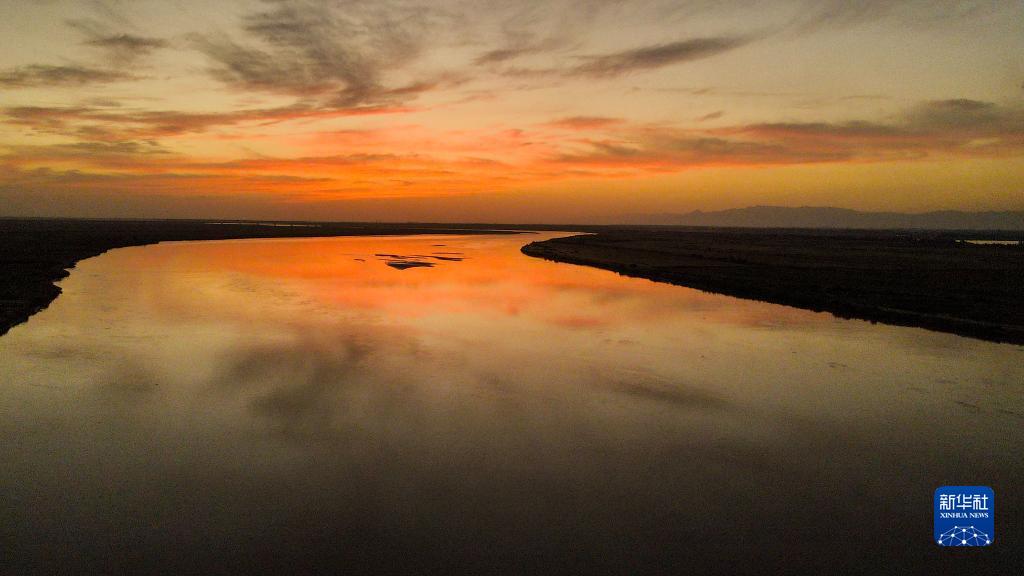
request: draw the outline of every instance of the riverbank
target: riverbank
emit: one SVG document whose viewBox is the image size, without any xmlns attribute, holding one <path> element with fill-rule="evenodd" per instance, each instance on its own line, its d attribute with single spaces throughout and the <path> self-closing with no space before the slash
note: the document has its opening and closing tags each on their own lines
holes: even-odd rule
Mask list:
<svg viewBox="0 0 1024 576">
<path fill-rule="evenodd" d="M 1018 244 L 973 244 L 962 239 L 985 239 L 978 233 L 906 231 L 838 231 L 723 229 L 622 229 L 531 243 L 521 249 L 525 254 L 550 260 L 599 267 L 625 275 L 681 285 L 702 290 L 831 313 L 841 317 L 923 328 L 999 342 L 1024 344 L 1024 291 L 1020 290 L 1024 272 L 1024 248 Z"/>
<path fill-rule="evenodd" d="M 47 306 L 61 293 L 54 283 L 67 276 L 74 263 L 114 248 L 184 240 L 385 235 L 512 233 L 516 231 L 570 229 L 594 232 L 590 235 L 558 238 L 524 245 L 524 254 L 556 261 L 593 266 L 625 274 L 740 297 L 833 313 L 837 316 L 932 329 L 992 341 L 1024 344 L 1024 295 L 1019 289 L 1024 268 L 1024 249 L 1019 245 L 965 243 L 963 239 L 986 240 L 984 233 L 903 231 L 781 230 L 578 226 L 574 227 L 477 224 L 413 224 L 270 222 L 158 220 L 0 219 L 0 264 L 5 272 L 0 281 L 0 336 Z M 1002 242 L 1017 235 L 998 234 Z"/>
<path fill-rule="evenodd" d="M 499 230 L 487 225 L 263 222 L 176 220 L 93 220 L 71 219 L 0 219 L 0 267 L 4 272 L 0 280 L 0 336 L 50 304 L 62 292 L 55 282 L 64 278 L 79 260 L 95 256 L 114 248 L 152 244 L 163 241 L 212 240 L 259 238 L 439 234 L 477 234 L 510 233 L 507 229 Z"/>
</svg>

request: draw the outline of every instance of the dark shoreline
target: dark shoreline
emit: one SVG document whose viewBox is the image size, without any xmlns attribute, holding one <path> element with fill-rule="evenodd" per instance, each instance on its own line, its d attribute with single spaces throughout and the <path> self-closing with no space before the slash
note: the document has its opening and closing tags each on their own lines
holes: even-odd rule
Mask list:
<svg viewBox="0 0 1024 576">
<path fill-rule="evenodd" d="M 164 241 L 225 240 L 232 239 L 385 235 L 451 234 L 479 234 L 510 233 L 510 227 L 489 225 L 276 222 L 251 222 L 216 220 L 97 220 L 75 219 L 18 219 L 0 218 L 0 264 L 4 272 L 0 280 L 0 336 L 48 306 L 62 292 L 55 282 L 65 278 L 78 261 L 101 254 L 115 248 L 152 244 Z"/>
<path fill-rule="evenodd" d="M 837 316 L 934 330 L 996 342 L 1024 345 L 1024 245 L 978 245 L 961 242 L 957 239 L 985 237 L 985 233 L 970 232 L 711 229 L 620 229 L 525 244 L 523 254 L 555 261 L 597 267 L 628 276 L 675 284 L 711 292 L 831 313 Z"/>
<path fill-rule="evenodd" d="M 62 292 L 54 283 L 66 277 L 77 262 L 115 248 L 151 244 L 164 241 L 388 235 L 512 233 L 533 230 L 589 231 L 595 234 L 530 243 L 521 248 L 524 254 L 556 261 L 598 267 L 626 275 L 718 293 L 831 313 L 841 317 L 930 329 L 997 342 L 1024 343 L 1024 246 L 975 245 L 956 242 L 963 238 L 1024 239 L 1024 234 L 1009 232 L 957 231 L 886 231 L 474 224 L 268 222 L 207 220 L 0 219 L 0 263 L 5 271 L 0 280 L 0 336 L 46 307 Z"/>
</svg>

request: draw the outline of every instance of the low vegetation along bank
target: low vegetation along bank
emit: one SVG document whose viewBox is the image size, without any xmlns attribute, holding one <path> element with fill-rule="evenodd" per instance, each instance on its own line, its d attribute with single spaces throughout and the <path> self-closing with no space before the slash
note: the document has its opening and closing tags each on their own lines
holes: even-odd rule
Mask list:
<svg viewBox="0 0 1024 576">
<path fill-rule="evenodd" d="M 831 313 L 839 316 L 930 329 L 999 342 L 1024 343 L 1024 250 L 1019 244 L 976 244 L 961 241 L 979 235 L 952 232 L 704 230 L 694 229 L 658 230 L 615 230 L 530 243 L 522 249 L 525 254 L 555 261 L 594 266 L 627 275 L 682 285 L 702 290 Z"/>
</svg>

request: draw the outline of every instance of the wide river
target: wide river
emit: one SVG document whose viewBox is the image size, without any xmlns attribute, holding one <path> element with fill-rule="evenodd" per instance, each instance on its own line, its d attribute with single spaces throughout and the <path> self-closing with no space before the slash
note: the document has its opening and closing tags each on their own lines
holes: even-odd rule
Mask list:
<svg viewBox="0 0 1024 576">
<path fill-rule="evenodd" d="M 826 314 L 717 295 L 524 256 L 521 245 L 558 234 L 378 237 L 168 243 L 116 250 L 77 264 L 54 304 L 0 338 L 0 573 L 226 573 L 379 572 L 637 573 L 652 569 L 732 573 L 830 570 L 838 572 L 913 572 L 1024 566 L 1024 348 L 915 329 L 839 319 Z M 958 550 L 938 547 L 932 537 L 933 491 L 943 485 L 988 485 L 994 489 L 996 526 L 993 546 Z M 400 257 L 435 265 L 404 269 L 387 265 Z"/>
</svg>

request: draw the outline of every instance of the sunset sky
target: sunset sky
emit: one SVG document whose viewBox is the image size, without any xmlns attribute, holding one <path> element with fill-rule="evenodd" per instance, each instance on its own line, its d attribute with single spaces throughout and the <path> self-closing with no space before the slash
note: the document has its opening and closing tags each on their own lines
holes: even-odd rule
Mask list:
<svg viewBox="0 0 1024 576">
<path fill-rule="evenodd" d="M 883 0 L 563 1 L 480 1 L 200 0 L 50 1 L 0 0 L 0 216 L 178 217 L 529 222 L 616 222 L 644 214 L 763 205 L 812 205 L 895 211 L 1024 209 L 1024 1 Z"/>
</svg>

